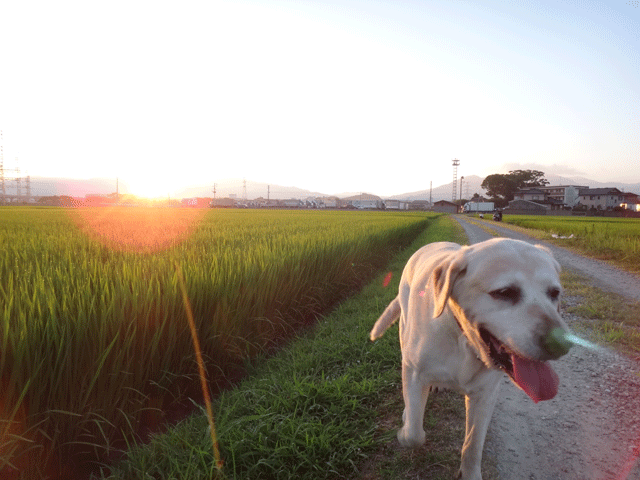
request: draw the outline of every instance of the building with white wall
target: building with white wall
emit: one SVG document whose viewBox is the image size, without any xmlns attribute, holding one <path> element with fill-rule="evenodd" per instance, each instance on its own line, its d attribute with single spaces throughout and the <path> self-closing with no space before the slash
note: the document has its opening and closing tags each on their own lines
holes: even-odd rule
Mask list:
<svg viewBox="0 0 640 480">
<path fill-rule="evenodd" d="M 623 205 L 625 198 L 623 192 L 622 192 L 616 188 L 598 188 L 594 189 L 588 188 L 579 190 L 580 203 L 590 209 L 594 208 L 598 210 L 608 210 Z"/>
</svg>

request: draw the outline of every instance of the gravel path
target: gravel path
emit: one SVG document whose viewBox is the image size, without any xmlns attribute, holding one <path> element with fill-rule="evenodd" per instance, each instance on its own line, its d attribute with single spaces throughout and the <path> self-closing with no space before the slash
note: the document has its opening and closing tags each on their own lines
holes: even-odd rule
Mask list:
<svg viewBox="0 0 640 480">
<path fill-rule="evenodd" d="M 605 349 L 595 351 L 575 347 L 565 356 L 552 364 L 561 380 L 558 395 L 553 400 L 535 404 L 505 377 L 490 427 L 485 449 L 485 456 L 496 460 L 499 480 L 640 480 L 640 364 L 638 359 L 631 359 Z M 602 262 L 577 255 L 559 247 L 547 244 L 564 269 L 570 269 L 590 278 L 594 285 L 604 290 L 615 292 L 632 299 L 640 299 L 640 277 L 622 271 Z M 462 224 L 471 244 L 493 237 L 466 218 L 454 217 Z M 545 243 L 498 225 L 488 224 L 500 236 L 515 238 L 535 243 Z M 569 325 L 582 319 L 566 313 L 562 315 Z M 578 301 L 567 297 L 565 304 Z"/>
</svg>

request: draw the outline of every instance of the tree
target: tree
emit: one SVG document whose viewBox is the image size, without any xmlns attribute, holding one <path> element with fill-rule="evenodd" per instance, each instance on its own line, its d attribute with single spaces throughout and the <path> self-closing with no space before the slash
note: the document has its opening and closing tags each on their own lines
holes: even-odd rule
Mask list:
<svg viewBox="0 0 640 480">
<path fill-rule="evenodd" d="M 506 174 L 493 174 L 486 177 L 483 181 L 481 185 L 499 206 L 505 206 L 509 201 L 513 200 L 515 192 L 519 189 L 540 186 L 545 186 L 550 183 L 544 177 L 544 172 L 533 170 L 513 170 Z"/>
<path fill-rule="evenodd" d="M 519 188 L 530 188 L 540 186 L 545 186 L 550 183 L 544 178 L 544 172 L 539 171 L 535 170 L 515 170 L 508 173 L 515 181 Z"/>
<path fill-rule="evenodd" d="M 493 174 L 487 176 L 482 182 L 481 187 L 485 189 L 490 197 L 491 197 L 495 200 L 501 200 L 505 202 L 513 199 L 513 196 L 518 187 L 517 187 L 513 178 L 508 175 L 500 174 Z"/>
</svg>

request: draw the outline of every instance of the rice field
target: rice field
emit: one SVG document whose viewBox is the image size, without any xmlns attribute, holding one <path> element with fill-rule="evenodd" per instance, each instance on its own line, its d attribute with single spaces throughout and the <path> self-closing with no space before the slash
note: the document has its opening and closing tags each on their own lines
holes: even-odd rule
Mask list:
<svg viewBox="0 0 640 480">
<path fill-rule="evenodd" d="M 199 380 L 186 310 L 191 308 L 213 390 L 234 380 L 244 361 L 281 343 L 286 337 L 362 285 L 402 247 L 406 245 L 434 219 L 422 213 L 218 210 L 127 208 L 65 209 L 25 207 L 0 208 L 0 389 L 0 477 L 5 478 L 70 478 L 125 447 L 125 441 L 155 429 L 168 419 L 166 414 L 189 404 L 188 398 L 198 399 Z M 184 278 L 189 305 L 184 304 L 178 279 Z"/>
<path fill-rule="evenodd" d="M 640 272 L 640 219 L 634 218 L 620 218 L 569 216 L 548 216 L 508 215 L 503 218 L 504 222 L 530 229 L 540 230 L 549 234 L 556 234 L 567 237 L 573 236 L 573 238 L 563 239 L 562 243 L 576 248 L 593 257 L 613 261 L 627 269 Z"/>
</svg>

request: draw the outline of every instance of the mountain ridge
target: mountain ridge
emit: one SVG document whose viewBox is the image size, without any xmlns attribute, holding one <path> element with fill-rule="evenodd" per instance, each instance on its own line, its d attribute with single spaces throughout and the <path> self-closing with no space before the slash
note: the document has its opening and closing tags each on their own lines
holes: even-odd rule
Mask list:
<svg viewBox="0 0 640 480">
<path fill-rule="evenodd" d="M 238 179 L 225 179 L 215 183 L 215 197 L 220 198 L 232 196 L 238 199 L 243 199 L 246 185 L 246 199 L 264 198 L 281 199 L 335 196 L 341 198 L 360 194 L 362 192 L 343 192 L 336 194 L 331 194 L 303 189 L 293 186 L 285 186 Z M 34 197 L 61 195 L 80 197 L 92 194 L 104 195 L 116 192 L 116 179 L 102 178 L 76 179 L 57 177 L 45 177 L 31 176 L 31 193 Z M 568 177 L 550 174 L 545 176 L 550 185 L 579 185 L 594 188 L 613 187 L 625 192 L 640 193 L 640 183 L 608 182 L 601 182 L 582 177 Z M 453 196 L 453 182 L 431 188 L 382 197 L 386 199 L 410 200 L 451 200 Z M 484 178 L 476 175 L 462 176 L 462 188 L 458 179 L 456 183 L 456 198 L 469 199 L 476 193 L 485 197 L 486 191 L 480 186 Z M 180 198 L 205 197 L 214 197 L 214 184 L 196 185 L 177 190 L 173 197 Z M 119 194 L 131 193 L 127 181 L 118 181 Z M 9 183 L 6 188 L 8 194 L 15 193 L 15 188 Z M 22 194 L 26 193 L 26 182 L 22 181 Z M 365 192 L 375 195 L 375 192 Z"/>
</svg>

